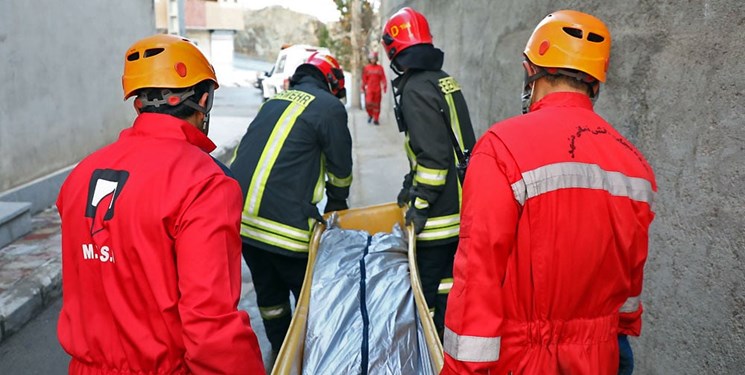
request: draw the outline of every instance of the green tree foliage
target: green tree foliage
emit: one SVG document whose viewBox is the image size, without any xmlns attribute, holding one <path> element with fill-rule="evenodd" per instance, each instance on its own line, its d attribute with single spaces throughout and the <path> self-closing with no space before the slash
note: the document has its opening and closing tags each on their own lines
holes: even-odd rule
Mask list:
<svg viewBox="0 0 745 375">
<path fill-rule="evenodd" d="M 353 65 L 351 63 L 352 55 L 350 34 L 351 32 L 351 0 L 333 0 L 341 14 L 335 37 L 328 38 L 328 47 L 344 67 L 349 67 Z M 360 0 L 362 9 L 360 13 L 361 17 L 361 35 L 358 36 L 361 46 L 365 46 L 364 50 L 360 52 L 360 67 L 366 63 L 366 57 L 371 44 L 379 40 L 379 30 L 374 29 L 375 21 L 375 14 L 370 0 Z M 321 37 L 319 34 L 319 43 L 321 43 Z"/>
</svg>

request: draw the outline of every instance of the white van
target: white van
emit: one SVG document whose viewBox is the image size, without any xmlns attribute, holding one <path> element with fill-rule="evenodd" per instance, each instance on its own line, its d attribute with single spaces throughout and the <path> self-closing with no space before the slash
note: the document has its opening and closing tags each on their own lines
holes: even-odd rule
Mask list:
<svg viewBox="0 0 745 375">
<path fill-rule="evenodd" d="M 277 93 L 281 92 L 287 89 L 289 85 L 289 79 L 294 73 L 297 67 L 305 62 L 313 53 L 318 52 L 330 54 L 329 49 L 322 47 L 316 47 L 308 45 L 292 45 L 284 48 L 280 51 L 275 64 L 271 71 L 261 80 L 263 96 L 263 99 L 266 101 Z"/>
</svg>

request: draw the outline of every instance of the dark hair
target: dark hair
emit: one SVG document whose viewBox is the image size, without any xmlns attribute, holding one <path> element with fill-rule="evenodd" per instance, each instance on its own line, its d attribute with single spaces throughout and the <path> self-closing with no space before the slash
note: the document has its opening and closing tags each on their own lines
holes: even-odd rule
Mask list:
<svg viewBox="0 0 745 375">
<path fill-rule="evenodd" d="M 209 80 L 205 80 L 192 87 L 181 89 L 169 89 L 174 93 L 182 93 L 189 90 L 194 89 L 195 93 L 178 105 L 174 106 L 163 104 L 158 107 L 150 105 L 141 107 L 139 112 L 146 113 L 157 113 L 170 115 L 181 119 L 185 119 L 193 115 L 197 110 L 184 104 L 185 101 L 190 101 L 197 104 L 203 95 L 209 91 L 210 85 L 215 84 Z M 143 95 L 149 100 L 158 99 L 162 99 L 162 88 L 144 88 L 137 92 L 138 96 Z"/>
<path fill-rule="evenodd" d="M 555 86 L 560 83 L 562 83 L 572 87 L 573 88 L 585 91 L 588 96 L 592 96 L 593 91 L 593 87 L 598 81 L 590 82 L 586 82 L 566 75 L 560 74 L 548 74 L 544 76 L 546 80 L 550 85 Z"/>
</svg>

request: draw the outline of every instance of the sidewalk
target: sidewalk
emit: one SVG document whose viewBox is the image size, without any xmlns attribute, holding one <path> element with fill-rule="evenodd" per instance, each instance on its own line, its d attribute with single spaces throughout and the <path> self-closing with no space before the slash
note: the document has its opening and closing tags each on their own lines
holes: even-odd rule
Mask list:
<svg viewBox="0 0 745 375">
<path fill-rule="evenodd" d="M 25 323 L 32 319 L 47 306 L 59 298 L 61 291 L 60 221 L 55 208 L 50 208 L 32 218 L 34 231 L 0 250 L 0 343 L 11 334 L 21 329 Z M 395 201 L 403 176 L 409 169 L 403 149 L 403 136 L 397 132 L 395 124 L 384 124 L 374 126 L 367 123 L 367 114 L 363 111 L 349 109 L 349 126 L 353 141 L 354 172 L 349 201 L 350 207 L 359 207 Z M 250 119 L 243 116 L 213 116 L 211 121 L 218 149 L 212 155 L 219 159 L 228 159 L 242 136 Z M 244 263 L 242 298 L 238 308 L 248 311 L 253 325 L 259 337 L 263 354 L 266 359 L 270 349 L 266 339 L 256 305 L 255 293 L 248 270 Z"/>
</svg>

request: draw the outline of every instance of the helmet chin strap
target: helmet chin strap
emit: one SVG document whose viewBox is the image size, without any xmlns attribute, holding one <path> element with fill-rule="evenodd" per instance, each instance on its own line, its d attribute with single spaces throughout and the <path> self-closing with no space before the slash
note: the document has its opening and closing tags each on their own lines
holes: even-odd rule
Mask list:
<svg viewBox="0 0 745 375">
<path fill-rule="evenodd" d="M 521 109 L 523 114 L 529 113 L 529 109 L 532 102 L 533 90 L 535 85 L 535 81 L 545 76 L 547 73 L 544 69 L 536 68 L 537 72 L 533 75 L 529 75 L 529 64 L 526 60 L 523 63 L 525 73 L 524 78 L 523 90 L 521 97 Z"/>
<path fill-rule="evenodd" d="M 521 109 L 523 114 L 528 113 L 532 102 L 533 92 L 535 85 L 535 81 L 549 74 L 558 74 L 574 78 L 588 85 L 590 94 L 589 96 L 592 103 L 594 104 L 598 97 L 600 92 L 600 86 L 598 81 L 589 81 L 587 77 L 590 77 L 586 74 L 581 72 L 573 72 L 562 69 L 554 69 L 550 72 L 545 68 L 539 67 L 532 65 L 527 61 L 523 62 L 525 70 L 523 89 L 521 97 Z M 532 66 L 536 73 L 532 75 L 529 75 L 529 67 Z"/>
<path fill-rule="evenodd" d="M 402 68 L 397 64 L 395 59 L 390 62 L 390 67 L 393 72 L 398 76 L 401 76 L 403 73 L 404 75 L 404 69 Z"/>
<path fill-rule="evenodd" d="M 204 107 L 201 106 L 197 103 L 191 100 L 187 100 L 183 102 L 183 104 L 200 112 L 204 114 L 202 125 L 199 129 L 203 134 L 208 135 L 209 129 L 210 113 L 213 105 L 214 93 L 214 85 L 210 84 L 207 94 L 208 94 L 207 101 Z"/>
</svg>

